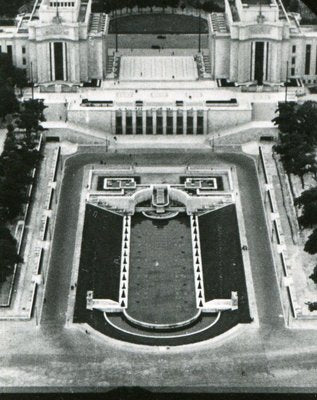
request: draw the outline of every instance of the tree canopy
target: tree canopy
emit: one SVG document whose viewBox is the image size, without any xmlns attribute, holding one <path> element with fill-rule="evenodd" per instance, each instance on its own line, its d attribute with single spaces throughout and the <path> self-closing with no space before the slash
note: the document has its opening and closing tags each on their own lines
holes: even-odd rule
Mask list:
<svg viewBox="0 0 317 400">
<path fill-rule="evenodd" d="M 279 143 L 273 148 L 279 155 L 285 170 L 289 174 L 294 174 L 300 177 L 304 189 L 304 175 L 311 172 L 317 182 L 317 163 L 316 158 L 317 136 L 317 103 L 312 101 L 307 101 L 302 104 L 298 104 L 294 102 L 279 103 L 278 111 L 278 116 L 272 120 L 279 127 Z M 296 199 L 294 203 L 301 210 L 301 214 L 298 219 L 300 224 L 303 228 L 313 228 L 317 223 L 317 186 L 305 191 Z M 317 227 L 310 236 L 305 246 L 305 251 L 311 254 L 317 253 Z"/>
<path fill-rule="evenodd" d="M 131 9 L 135 7 L 143 8 L 148 7 L 160 7 L 163 9 L 167 7 L 178 8 L 176 7 L 186 8 L 187 6 L 191 7 L 205 10 L 207 12 L 211 12 L 213 11 L 218 12 L 223 11 L 223 8 L 218 5 L 216 1 L 212 0 L 183 0 L 185 1 L 177 0 L 120 0 L 120 2 L 113 0 L 96 0 L 93 4 L 94 11 L 110 13 L 110 12 L 118 9 L 127 8 Z"/>
<path fill-rule="evenodd" d="M 317 228 L 316 228 L 309 237 L 308 240 L 305 245 L 305 251 L 312 255 L 317 254 Z"/>
<path fill-rule="evenodd" d="M 279 154 L 284 167 L 287 173 L 298 175 L 301 179 L 303 185 L 303 178 L 306 173 L 312 172 L 317 180 L 316 145 L 317 143 L 317 102 L 308 101 L 300 105 L 294 102 L 279 103 L 278 110 L 278 116 L 273 119 L 274 124 L 278 126 L 279 130 L 279 143 L 273 149 Z"/>
</svg>

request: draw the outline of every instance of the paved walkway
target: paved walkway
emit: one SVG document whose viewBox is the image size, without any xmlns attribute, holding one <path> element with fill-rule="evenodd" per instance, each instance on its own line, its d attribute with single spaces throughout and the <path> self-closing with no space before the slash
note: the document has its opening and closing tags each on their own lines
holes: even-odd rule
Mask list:
<svg viewBox="0 0 317 400">
<path fill-rule="evenodd" d="M 51 173 L 53 153 L 55 145 L 50 144 L 45 147 L 44 153 L 44 157 L 39 170 L 36 181 L 35 190 L 32 196 L 32 202 L 31 211 L 25 225 L 24 244 L 22 248 L 24 263 L 19 265 L 14 287 L 11 307 L 7 308 L 0 308 L 0 319 L 10 319 L 15 318 L 22 319 L 29 318 L 33 301 L 33 295 L 34 285 L 32 281 L 34 273 L 36 275 L 36 254 L 42 246 L 47 247 L 49 243 L 40 241 L 40 227 L 41 227 L 45 201 L 46 201 L 50 171 Z M 45 254 L 43 266 L 46 266 L 48 259 Z M 41 286 L 39 291 L 41 295 Z"/>
<path fill-rule="evenodd" d="M 133 90 L 138 90 L 139 93 L 153 91 L 153 89 L 163 91 L 178 91 L 203 92 L 208 91 L 212 98 L 217 99 L 229 98 L 234 97 L 241 101 L 266 103 L 276 103 L 279 101 L 285 101 L 285 91 L 268 93 L 265 92 L 245 93 L 235 88 L 218 88 L 214 81 L 204 80 L 177 82 L 170 81 L 162 82 L 141 81 L 135 82 L 120 82 L 112 80 L 106 80 L 102 82 L 102 87 L 93 89 L 85 88 L 80 88 L 78 93 L 41 93 L 37 87 L 34 92 L 34 97 L 43 99 L 49 103 L 62 103 L 76 100 L 79 101 L 81 97 L 106 98 L 112 91 Z M 310 100 L 317 101 L 317 94 L 307 94 L 297 99 L 301 101 Z M 296 99 L 294 95 L 297 88 L 293 90 L 289 90 L 289 95 L 288 100 Z M 31 98 L 31 89 L 24 89 L 24 98 Z"/>
<path fill-rule="evenodd" d="M 5 129 L 0 129 L 0 154 L 1 154 L 3 150 L 3 146 L 5 141 L 6 135 L 7 130 Z"/>
<path fill-rule="evenodd" d="M 74 123 L 59 121 L 48 121 L 41 124 L 47 129 L 70 130 L 101 139 L 113 149 L 136 148 L 182 148 L 189 149 L 194 147 L 201 148 L 208 148 L 213 145 L 212 140 L 214 138 L 222 138 L 254 129 L 268 129 L 275 128 L 274 124 L 270 121 L 252 121 L 248 123 L 224 129 L 208 135 L 124 135 L 119 135 L 115 136 L 107 132 L 89 127 L 79 125 Z"/>
</svg>

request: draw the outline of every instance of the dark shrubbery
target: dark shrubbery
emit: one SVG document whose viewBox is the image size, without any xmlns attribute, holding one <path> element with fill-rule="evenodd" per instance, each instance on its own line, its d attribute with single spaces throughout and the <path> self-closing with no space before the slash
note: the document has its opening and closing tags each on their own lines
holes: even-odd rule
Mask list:
<svg viewBox="0 0 317 400">
<path fill-rule="evenodd" d="M 93 5 L 93 10 L 97 12 L 104 12 L 109 13 L 117 9 L 130 8 L 137 7 L 141 8 L 150 7 L 160 7 L 163 9 L 170 7 L 175 8 L 179 7 L 183 9 L 189 6 L 195 8 L 201 9 L 207 12 L 219 12 L 224 11 L 217 3 L 212 0 L 207 0 L 203 1 L 197 0 L 186 0 L 182 1 L 176 0 L 120 0 L 120 2 L 113 0 L 97 0 Z"/>
<path fill-rule="evenodd" d="M 8 228 L 0 224 L 0 283 L 6 280 L 6 277 L 12 273 L 15 264 L 23 261 L 21 257 L 17 254 L 16 245 L 16 240 L 12 236 Z"/>
</svg>

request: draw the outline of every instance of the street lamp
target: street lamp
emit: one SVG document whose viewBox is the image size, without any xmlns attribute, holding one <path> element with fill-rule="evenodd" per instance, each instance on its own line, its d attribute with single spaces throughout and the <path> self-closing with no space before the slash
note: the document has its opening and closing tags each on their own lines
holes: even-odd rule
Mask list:
<svg viewBox="0 0 317 400">
<path fill-rule="evenodd" d="M 117 17 L 117 11 L 115 8 L 115 38 L 116 52 L 118 52 L 118 32 Z"/>
<path fill-rule="evenodd" d="M 285 90 L 285 103 L 287 102 L 288 90 L 288 73 L 289 67 L 289 63 L 287 60 L 286 75 Z"/>
<path fill-rule="evenodd" d="M 198 53 L 202 52 L 201 51 L 201 9 L 199 9 L 199 16 L 198 27 L 199 31 L 198 46 Z"/>
<path fill-rule="evenodd" d="M 32 100 L 34 100 L 34 89 L 33 74 L 33 64 L 31 61 L 30 66 L 30 70 L 31 86 Z"/>
</svg>

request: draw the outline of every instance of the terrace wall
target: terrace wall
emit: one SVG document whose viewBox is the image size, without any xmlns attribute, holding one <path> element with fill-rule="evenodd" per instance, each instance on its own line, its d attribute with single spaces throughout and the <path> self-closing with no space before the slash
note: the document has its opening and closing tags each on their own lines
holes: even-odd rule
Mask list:
<svg viewBox="0 0 317 400">
<path fill-rule="evenodd" d="M 261 147 L 259 149 L 260 158 L 258 166 L 260 173 L 264 175 L 260 181 L 262 184 L 262 196 L 269 231 L 278 284 L 280 292 L 284 313 L 285 321 L 288 327 L 305 327 L 306 320 L 302 314 L 301 308 L 297 300 L 293 279 L 292 269 L 287 254 L 287 250 L 284 235 L 276 202 L 274 189 L 272 183 L 272 179 L 266 166 Z"/>
<path fill-rule="evenodd" d="M 151 49 L 151 46 L 159 46 L 165 49 L 195 49 L 196 54 L 198 51 L 198 34 L 164 34 L 165 38 L 164 40 L 158 38 L 158 34 L 118 34 L 118 41 L 119 51 L 121 48 L 126 49 Z M 115 34 L 109 34 L 107 37 L 107 44 L 108 48 L 115 48 Z M 201 34 L 201 47 L 204 49 L 208 49 L 208 34 L 204 33 L 206 34 Z M 157 50 L 158 56 L 159 54 L 159 50 Z"/>
</svg>

